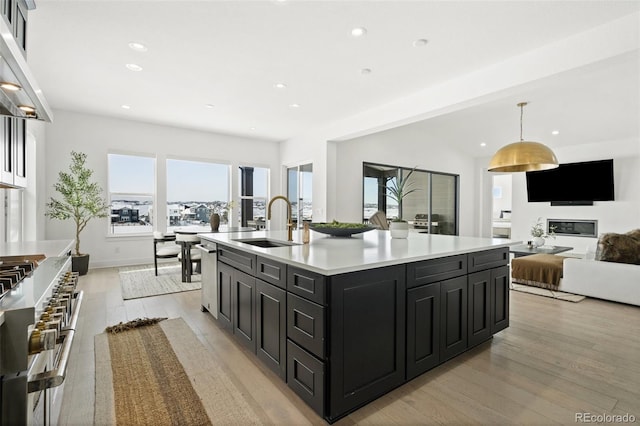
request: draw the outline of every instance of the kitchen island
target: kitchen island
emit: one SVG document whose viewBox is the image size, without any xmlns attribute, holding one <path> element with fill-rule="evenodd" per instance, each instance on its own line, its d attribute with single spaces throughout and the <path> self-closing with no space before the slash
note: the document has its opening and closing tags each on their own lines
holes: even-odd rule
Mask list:
<svg viewBox="0 0 640 426">
<path fill-rule="evenodd" d="M 219 324 L 284 380 L 309 405 L 328 422 L 333 422 L 400 385 L 489 339 L 509 324 L 509 295 L 508 240 L 411 233 L 408 239 L 391 239 L 388 231 L 374 230 L 348 238 L 329 237 L 313 232 L 310 244 L 301 244 L 301 233 L 294 233 L 294 242 L 286 242 L 286 231 L 264 231 L 236 234 L 199 234 L 204 244 L 215 245 L 214 273 L 203 263 L 203 294 L 215 294 L 214 304 L 203 302 L 203 310 L 213 310 Z"/>
</svg>

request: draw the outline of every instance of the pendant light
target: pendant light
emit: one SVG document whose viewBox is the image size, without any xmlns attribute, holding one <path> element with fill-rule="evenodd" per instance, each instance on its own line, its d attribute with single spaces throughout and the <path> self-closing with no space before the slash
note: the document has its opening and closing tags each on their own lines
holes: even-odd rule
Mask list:
<svg viewBox="0 0 640 426">
<path fill-rule="evenodd" d="M 520 141 L 505 146 L 501 148 L 495 153 L 490 162 L 488 169 L 491 172 L 521 172 L 552 169 L 558 167 L 558 161 L 553 151 L 542 143 L 529 141 L 524 141 L 522 135 L 522 129 L 523 109 L 528 103 L 522 102 L 516 105 L 521 108 L 520 121 Z"/>
</svg>

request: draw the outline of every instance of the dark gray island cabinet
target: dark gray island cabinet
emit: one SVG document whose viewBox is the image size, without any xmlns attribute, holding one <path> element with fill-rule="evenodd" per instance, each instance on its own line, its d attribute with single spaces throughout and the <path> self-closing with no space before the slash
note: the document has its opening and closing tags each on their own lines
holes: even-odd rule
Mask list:
<svg viewBox="0 0 640 426">
<path fill-rule="evenodd" d="M 251 251 L 218 244 L 218 322 L 285 381 L 291 389 L 328 422 L 333 422 L 428 370 L 491 338 L 493 334 L 507 327 L 509 322 L 509 286 L 508 249 L 504 247 L 414 262 L 331 275 L 325 275 L 259 255 Z"/>
</svg>

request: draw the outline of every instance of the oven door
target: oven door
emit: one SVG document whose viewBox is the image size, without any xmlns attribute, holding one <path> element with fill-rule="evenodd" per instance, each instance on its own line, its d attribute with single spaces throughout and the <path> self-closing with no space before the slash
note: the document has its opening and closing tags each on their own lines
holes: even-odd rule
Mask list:
<svg viewBox="0 0 640 426">
<path fill-rule="evenodd" d="M 74 309 L 68 326 L 63 329 L 58 339 L 58 343 L 53 350 L 45 351 L 33 356 L 30 366 L 27 386 L 28 398 L 28 425 L 49 425 L 57 423 L 62 401 L 62 385 L 65 379 L 69 358 L 75 335 L 78 318 L 83 297 L 83 291 L 74 294 Z"/>
</svg>

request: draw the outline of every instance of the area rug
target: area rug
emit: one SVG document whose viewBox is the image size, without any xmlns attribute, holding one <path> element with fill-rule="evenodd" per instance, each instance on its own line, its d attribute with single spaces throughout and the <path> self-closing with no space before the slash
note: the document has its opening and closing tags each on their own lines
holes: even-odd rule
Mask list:
<svg viewBox="0 0 640 426">
<path fill-rule="evenodd" d="M 585 299 L 585 296 L 568 293 L 530 286 L 514 283 L 511 284 L 511 289 L 516 291 L 538 295 L 571 302 L 579 302 Z"/>
<path fill-rule="evenodd" d="M 180 264 L 175 264 L 158 266 L 158 276 L 155 276 L 154 264 L 150 265 L 144 265 L 121 267 L 119 270 L 120 281 L 123 299 L 126 300 L 152 296 L 193 290 L 197 290 L 201 288 L 201 278 L 199 274 L 195 274 L 191 276 L 192 283 L 181 282 L 181 268 Z"/>
<path fill-rule="evenodd" d="M 220 365 L 212 359 L 212 354 L 205 348 L 181 317 L 152 324 L 157 320 L 137 320 L 135 325 L 124 324 L 125 330 L 117 333 L 106 332 L 95 336 L 95 369 L 96 375 L 94 425 L 197 425 L 264 424 L 267 419 L 266 414 L 251 396 L 239 389 Z"/>
</svg>

